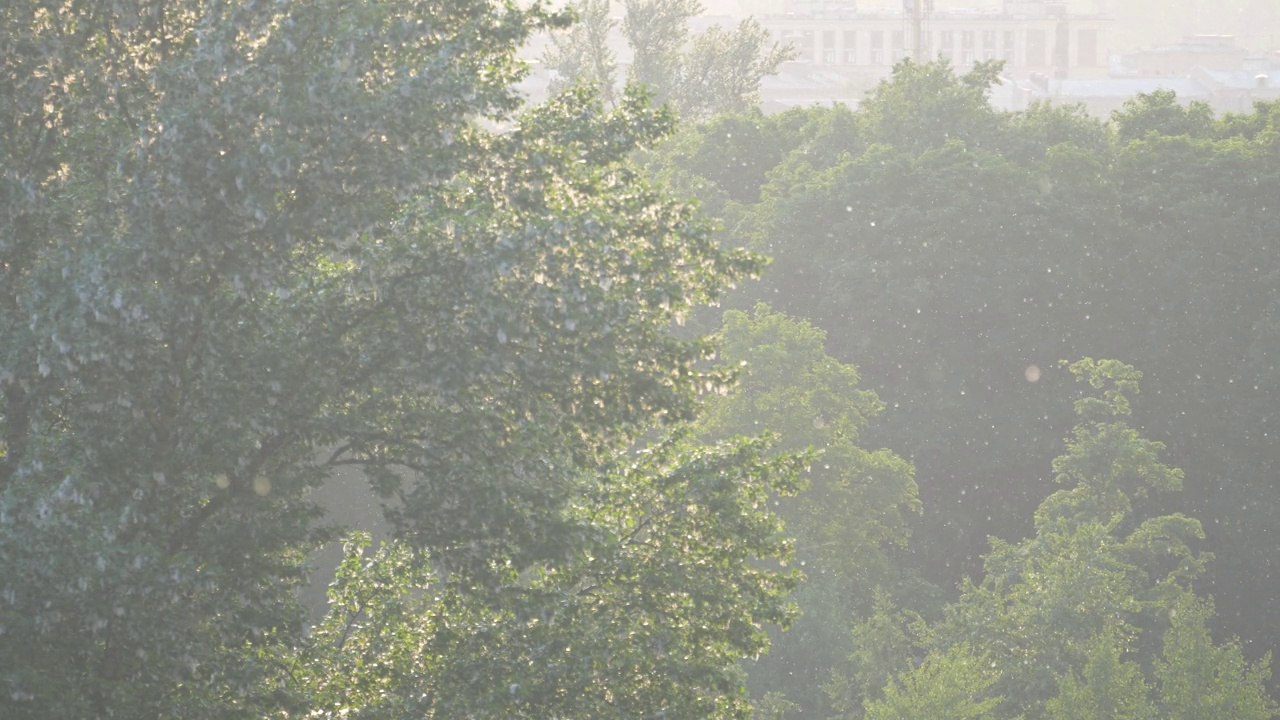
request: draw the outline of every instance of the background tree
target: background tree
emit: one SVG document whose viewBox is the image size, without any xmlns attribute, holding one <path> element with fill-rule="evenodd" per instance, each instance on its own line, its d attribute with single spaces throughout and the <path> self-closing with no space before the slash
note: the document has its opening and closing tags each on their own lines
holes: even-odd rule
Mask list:
<svg viewBox="0 0 1280 720">
<path fill-rule="evenodd" d="M 1212 602 L 1196 597 L 1184 596 L 1170 614 L 1170 628 L 1165 634 L 1162 657 L 1156 663 L 1155 675 L 1160 685 L 1160 706 L 1165 717 L 1178 720 L 1215 716 L 1263 720 L 1280 716 L 1280 705 L 1267 695 L 1266 685 L 1270 677 L 1270 652 L 1260 661 L 1252 664 L 1245 660 L 1238 641 L 1234 638 L 1221 645 L 1215 645 L 1206 626 L 1213 615 Z"/>
<path fill-rule="evenodd" d="M 883 408 L 874 393 L 860 388 L 857 368 L 838 362 L 825 352 L 825 334 L 810 324 L 789 318 L 760 302 L 749 313 L 733 310 L 724 313 L 719 361 L 728 367 L 742 366 L 745 375 L 729 394 L 708 398 L 705 413 L 694 426 L 701 435 L 712 438 L 749 434 L 768 428 L 777 433 L 780 448 L 798 451 L 811 447 L 815 454 L 804 493 L 775 501 L 797 543 L 796 557 L 807 577 L 793 598 L 803 613 L 793 628 L 774 636 L 770 653 L 747 665 L 754 694 L 782 693 L 804 715 L 822 715 L 829 709 L 822 688 L 833 666 L 842 665 L 851 651 L 853 619 L 869 614 L 877 593 L 896 596 L 906 605 L 927 606 L 931 590 L 897 564 L 894 557 L 904 549 L 908 538 L 907 519 L 919 510 L 912 467 L 887 449 L 871 451 L 861 448 L 859 439 Z"/>
<path fill-rule="evenodd" d="M 635 55 L 627 75 L 628 80 L 653 88 L 659 101 L 668 102 L 676 97 L 683 78 L 684 53 L 690 37 L 688 22 L 702 11 L 699 0 L 623 0 L 625 13 L 622 25 L 622 33 Z"/>
<path fill-rule="evenodd" d="M 797 53 L 792 47 L 773 42 L 770 32 L 753 19 L 742 20 L 732 31 L 717 25 L 712 26 L 695 37 L 681 60 L 682 74 L 677 85 L 678 91 L 672 102 L 684 118 L 700 118 L 722 113 L 742 113 L 757 107 L 761 103 L 760 86 L 763 78 L 775 74 L 783 63 L 796 57 Z"/>
<path fill-rule="evenodd" d="M 1122 659 L 1120 643 L 1113 634 L 1104 631 L 1094 636 L 1080 677 L 1074 670 L 1063 675 L 1059 681 L 1058 694 L 1047 702 L 1045 717 L 1051 720 L 1083 720 L 1102 717 L 1131 720 L 1147 720 L 1157 717 L 1155 708 L 1148 698 L 1149 689 L 1140 668 L 1134 661 Z"/>
<path fill-rule="evenodd" d="M 717 113 L 749 111 L 760 102 L 759 89 L 762 78 L 777 72 L 782 63 L 795 57 L 793 49 L 772 42 L 769 33 L 754 19 L 743 20 L 732 31 L 716 25 L 692 37 L 688 25 L 703 10 L 698 0 L 625 0 L 620 33 L 632 49 L 633 59 L 627 70 L 626 81 L 648 87 L 659 103 L 668 103 L 687 119 L 705 118 Z M 609 32 L 617 23 L 608 18 L 609 4 L 603 1 L 585 0 L 578 7 L 581 23 L 552 37 L 553 47 L 543 59 L 559 75 L 551 90 L 555 91 L 577 80 L 597 87 L 608 96 L 616 82 L 612 55 L 607 44 Z"/>
<path fill-rule="evenodd" d="M 1207 605 L 1195 597 L 1192 585 L 1211 556 L 1190 549 L 1203 535 L 1198 522 L 1177 514 L 1143 518 L 1132 505 L 1151 491 L 1180 488 L 1182 473 L 1159 462 L 1162 444 L 1142 439 L 1126 422 L 1140 374 L 1122 362 L 1084 360 L 1070 366 L 1072 373 L 1094 390 L 1074 404 L 1080 421 L 1064 454 L 1052 463 L 1059 482 L 1070 485 L 1047 498 L 1036 513 L 1036 536 L 1015 544 L 994 540 L 980 584 L 967 583 L 942 622 L 925 635 L 931 657 L 946 657 L 957 647 L 983 647 L 989 655 L 983 662 L 995 678 L 978 694 L 999 700 L 995 717 L 1156 717 L 1141 667 L 1155 668 L 1151 682 L 1166 714 L 1181 717 L 1233 716 L 1272 717 L 1277 708 L 1267 696 L 1268 658 L 1252 665 L 1245 662 L 1234 641 L 1216 647 L 1204 627 Z M 906 683 L 907 696 L 917 703 L 933 696 L 931 688 Z M 867 703 L 867 716 L 895 695 L 886 688 L 884 700 Z M 1154 658 L 1161 637 L 1164 643 L 1166 662 L 1160 665 Z M 1189 693 L 1196 693 L 1203 705 L 1192 707 Z M 1122 657 L 1129 651 L 1138 655 L 1138 663 Z"/>
<path fill-rule="evenodd" d="M 580 81 L 593 88 L 607 104 L 615 100 L 616 59 L 608 44 L 609 35 L 618 24 L 610 16 L 611 3 L 607 0 L 584 0 L 572 6 L 577 19 L 569 28 L 551 35 L 551 45 L 541 60 L 558 74 L 548 86 L 552 94 L 565 91 Z"/>
<path fill-rule="evenodd" d="M 1279 174 L 1275 104 L 1259 103 L 1254 112 L 1215 119 L 1185 123 L 1153 121 L 1138 134 L 1119 131 L 1164 107 L 1162 99 L 1136 99 L 1111 122 L 1089 117 L 1078 108 L 1038 104 L 1016 114 L 994 112 L 983 95 L 991 74 L 958 74 L 945 66 L 902 65 L 855 110 L 813 108 L 763 118 L 751 115 L 715 119 L 665 147 L 651 163 L 656 173 L 702 195 L 723 221 L 722 242 L 746 244 L 775 258 L 765 279 L 727 299 L 728 307 L 745 310 L 760 301 L 826 331 L 830 356 L 858 367 L 865 386 L 884 400 L 886 410 L 861 438 L 870 447 L 891 447 L 914 465 L 923 511 L 903 561 L 943 589 L 980 572 L 988 537 L 1023 538 L 1034 534 L 1035 509 L 1054 488 L 1048 462 L 1076 421 L 1059 397 L 1071 383 L 1055 361 L 1082 354 L 1130 358 L 1144 368 L 1146 397 L 1132 425 L 1170 445 L 1168 464 L 1187 470 L 1183 492 L 1159 496 L 1144 511 L 1200 517 L 1210 548 L 1229 548 L 1202 576 L 1218 604 L 1214 630 L 1241 636 L 1246 657 L 1255 659 L 1277 642 L 1273 542 L 1280 496 L 1275 485 L 1275 312 L 1274 200 L 1266 192 Z"/>
</svg>

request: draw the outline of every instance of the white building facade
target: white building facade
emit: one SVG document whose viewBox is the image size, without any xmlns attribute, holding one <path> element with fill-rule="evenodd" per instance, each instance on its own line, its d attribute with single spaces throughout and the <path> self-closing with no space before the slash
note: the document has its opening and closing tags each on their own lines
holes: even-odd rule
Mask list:
<svg viewBox="0 0 1280 720">
<path fill-rule="evenodd" d="M 884 76 L 893 65 L 904 58 L 929 59 L 943 57 L 962 70 L 981 60 L 1003 60 L 1007 77 L 1024 77 L 1041 74 L 1056 78 L 1094 78 L 1107 76 L 1109 17 L 1068 13 L 1065 3 L 1034 0 L 1007 0 L 1002 7 L 985 10 L 960 10 L 934 11 L 932 0 L 905 0 L 901 11 L 859 11 L 854 3 L 829 0 L 803 0 L 789 4 L 787 13 L 764 15 L 757 18 L 778 40 L 794 45 L 798 52 L 797 62 L 863 75 Z"/>
</svg>

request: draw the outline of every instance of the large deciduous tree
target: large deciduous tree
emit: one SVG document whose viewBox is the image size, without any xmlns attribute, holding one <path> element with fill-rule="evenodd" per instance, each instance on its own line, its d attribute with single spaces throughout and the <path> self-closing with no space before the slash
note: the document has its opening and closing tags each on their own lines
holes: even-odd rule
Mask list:
<svg viewBox="0 0 1280 720">
<path fill-rule="evenodd" d="M 691 417 L 698 393 L 727 379 L 696 365 L 710 350 L 706 340 L 679 340 L 664 331 L 675 317 L 757 268 L 750 256 L 719 250 L 691 209 L 650 188 L 620 162 L 628 152 L 669 130 L 670 117 L 629 96 L 610 114 L 575 93 L 522 118 L 501 135 L 480 130 L 479 119 L 506 123 L 517 106 L 515 49 L 533 30 L 561 24 L 541 7 L 465 0 L 380 3 L 188 0 L 175 2 L 9 3 L 0 12 L 0 661 L 0 714 L 7 718 L 115 717 L 254 718 L 329 704 L 287 667 L 305 643 L 295 591 L 303 576 L 302 556 L 326 535 L 307 493 L 340 467 L 361 469 L 386 500 L 399 539 L 453 588 L 499 588 L 558 559 L 575 558 L 597 538 L 577 499 L 646 427 Z M 722 576 L 706 581 L 726 604 L 675 643 L 708 633 L 725 644 L 704 665 L 756 648 L 753 622 L 782 618 L 767 592 L 772 580 L 735 561 L 780 548 L 749 523 L 723 530 Z M 745 615 L 722 584 L 762 577 Z M 604 514 L 609 496 L 599 489 L 592 509 Z"/>
</svg>

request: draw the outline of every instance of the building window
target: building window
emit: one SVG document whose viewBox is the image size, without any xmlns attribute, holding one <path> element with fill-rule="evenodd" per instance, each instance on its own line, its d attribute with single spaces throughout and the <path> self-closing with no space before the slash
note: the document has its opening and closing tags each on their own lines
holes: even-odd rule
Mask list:
<svg viewBox="0 0 1280 720">
<path fill-rule="evenodd" d="M 981 57 L 985 60 L 991 60 L 995 59 L 997 50 L 996 47 L 997 33 L 993 30 L 982 31 L 982 52 Z"/>
<path fill-rule="evenodd" d="M 1097 31 L 1092 29 L 1083 29 L 1078 32 L 1077 47 L 1077 65 L 1084 67 L 1093 67 L 1098 64 L 1097 57 Z"/>
<path fill-rule="evenodd" d="M 1016 35 L 1015 31 L 1004 31 L 1003 36 L 1003 41 L 1002 56 L 1007 66 L 1012 66 L 1015 64 L 1016 52 Z"/>
<path fill-rule="evenodd" d="M 1028 29 L 1026 37 L 1026 64 L 1031 67 L 1042 67 L 1046 65 L 1047 58 L 1046 33 L 1043 29 Z"/>
<path fill-rule="evenodd" d="M 963 65 L 972 65 L 975 61 L 975 31 L 961 31 L 961 41 L 962 57 L 961 61 Z"/>
<path fill-rule="evenodd" d="M 871 60 L 871 65 L 880 65 L 884 64 L 884 35 L 883 31 L 872 31 L 870 34 Z"/>
<path fill-rule="evenodd" d="M 847 30 L 843 32 L 845 62 L 848 64 L 857 64 L 857 44 L 856 39 L 857 35 L 856 31 L 851 30 Z"/>
<path fill-rule="evenodd" d="M 837 54 L 836 43 L 836 32 L 833 30 L 825 30 L 822 34 L 822 58 L 823 64 L 831 65 L 836 63 Z"/>
<path fill-rule="evenodd" d="M 954 62 L 955 58 L 955 31 L 944 30 L 939 33 L 939 55 L 945 59 Z"/>
<path fill-rule="evenodd" d="M 893 59 L 895 63 L 906 57 L 905 40 L 905 35 L 904 31 L 892 31 L 892 43 Z"/>
</svg>

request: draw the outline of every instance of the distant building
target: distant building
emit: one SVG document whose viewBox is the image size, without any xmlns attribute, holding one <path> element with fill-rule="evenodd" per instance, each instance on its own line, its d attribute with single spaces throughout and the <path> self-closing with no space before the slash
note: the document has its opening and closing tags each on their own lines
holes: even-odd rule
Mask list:
<svg viewBox="0 0 1280 720">
<path fill-rule="evenodd" d="M 755 18 L 780 42 L 794 44 L 799 56 L 762 81 L 761 94 L 766 113 L 804 105 L 841 103 L 856 106 L 867 90 L 889 75 L 894 64 L 908 57 L 948 59 L 961 73 L 980 60 L 1004 60 L 1001 82 L 990 92 L 993 106 L 1018 111 L 1036 98 L 1063 103 L 1082 103 L 1094 114 L 1104 118 L 1134 95 L 1162 89 L 1174 90 L 1183 104 L 1196 100 L 1207 102 L 1218 112 L 1247 112 L 1255 100 L 1280 100 L 1280 53 L 1249 54 L 1229 35 L 1191 35 L 1172 45 L 1113 56 L 1109 48 L 1113 21 L 1107 14 L 1071 12 L 1062 0 L 1005 0 L 999 8 L 982 9 L 942 8 L 942 0 L 891 0 L 902 3 L 889 9 L 862 8 L 856 0 L 720 0 L 718 9 L 734 4 L 756 10 Z M 533 71 L 520 88 L 533 103 L 543 99 L 552 74 L 537 61 L 547 44 L 546 35 L 539 35 L 521 53 L 533 63 Z M 731 30 L 742 17 L 726 14 L 697 16 L 689 25 L 695 35 L 716 24 Z M 616 28 L 608 40 L 619 66 L 620 84 L 634 55 Z M 615 6 L 615 20 L 622 21 L 621 5 Z"/>
<path fill-rule="evenodd" d="M 1175 92 L 1181 105 L 1186 105 L 1193 101 L 1211 102 L 1213 94 L 1200 83 L 1188 78 L 1113 78 L 1091 79 L 1056 79 L 1038 76 L 1026 81 L 1016 82 L 1009 95 L 1011 101 L 1004 105 L 1004 109 L 1023 110 L 1031 100 L 1049 100 L 1057 104 L 1083 104 L 1089 113 L 1097 117 L 1106 118 L 1113 112 L 1123 107 L 1124 103 L 1139 94 L 1147 94 L 1162 90 L 1171 90 Z"/>
<path fill-rule="evenodd" d="M 1124 102 L 1140 93 L 1149 93 L 1159 90 L 1173 90 L 1182 105 L 1197 101 L 1206 103 L 1217 113 L 1251 111 L 1255 101 L 1280 101 L 1280 52 L 1264 56 L 1242 57 L 1235 69 L 1212 69 L 1206 66 L 1194 66 L 1182 77 L 1145 77 L 1125 76 L 1100 79 L 1056 79 L 1041 75 L 1009 83 L 992 95 L 993 103 L 1006 109 L 1020 110 L 1034 99 L 1047 99 L 1059 103 L 1083 103 L 1093 115 L 1104 117 L 1123 106 Z"/>
<path fill-rule="evenodd" d="M 1191 78 L 1207 88 L 1212 96 L 1211 104 L 1218 112 L 1251 112 L 1256 101 L 1280 101 L 1280 52 L 1273 52 L 1266 56 L 1251 56 L 1244 59 L 1238 70 L 1216 70 L 1200 67 L 1192 68 Z"/>
<path fill-rule="evenodd" d="M 901 10 L 860 11 L 854 2 L 835 0 L 791 0 L 784 14 L 760 15 L 757 19 L 781 41 L 794 45 L 800 53 L 797 62 L 876 79 L 886 76 L 893 65 L 904 58 L 932 59 L 943 57 L 962 70 L 981 60 L 1004 60 L 1006 73 L 1012 77 L 1028 77 L 1035 72 L 1058 78 L 1105 77 L 1107 73 L 1109 17 L 1099 14 L 1069 14 L 1066 3 L 1047 0 L 1005 0 L 1003 7 L 984 10 L 936 10 L 933 0 L 904 0 Z"/>
<path fill-rule="evenodd" d="M 1237 45 L 1235 36 L 1230 35 L 1192 35 L 1175 44 L 1131 52 L 1119 56 L 1110 74 L 1119 77 L 1156 78 L 1161 77 L 1188 77 L 1193 68 L 1199 67 L 1219 71 L 1232 71 L 1240 69 L 1249 52 Z"/>
</svg>

